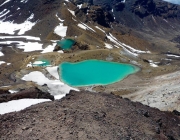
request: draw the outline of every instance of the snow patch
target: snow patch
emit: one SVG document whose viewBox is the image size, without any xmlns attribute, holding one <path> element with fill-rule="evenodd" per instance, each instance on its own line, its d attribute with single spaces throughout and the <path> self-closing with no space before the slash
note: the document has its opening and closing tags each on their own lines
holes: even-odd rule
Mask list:
<svg viewBox="0 0 180 140">
<path fill-rule="evenodd" d="M 27 20 L 28 21 L 32 20 L 34 17 L 34 15 L 33 12 Z"/>
<path fill-rule="evenodd" d="M 78 26 L 83 29 L 86 30 L 88 28 L 82 24 L 79 23 Z"/>
<path fill-rule="evenodd" d="M 58 67 L 59 66 L 56 66 L 52 67 L 46 67 L 46 70 L 54 77 L 58 80 L 59 80 Z"/>
<path fill-rule="evenodd" d="M 19 91 L 15 90 L 9 90 L 10 93 L 17 93 Z"/>
<path fill-rule="evenodd" d="M 112 49 L 113 47 L 113 46 L 107 43 L 105 43 L 105 47 L 109 49 Z"/>
<path fill-rule="evenodd" d="M 26 52 L 39 51 L 43 51 L 40 53 L 44 53 L 53 52 L 54 48 L 56 45 L 56 43 L 51 43 L 53 44 L 48 46 L 44 49 L 41 47 L 44 45 L 38 42 L 33 42 L 27 41 L 29 42 L 15 41 L 3 41 L 5 42 L 0 42 L 2 44 L 10 45 L 15 44 L 15 48 L 16 47 L 20 49 L 23 49 L 25 53 Z M 63 53 L 63 51 L 59 51 L 57 52 Z M 39 39 L 37 38 L 36 38 L 37 40 Z M 0 38 L 1 40 L 1 36 Z M 1 55 L 1 51 L 0 53 Z"/>
<path fill-rule="evenodd" d="M 162 19 L 167 23 L 169 22 L 165 19 Z"/>
<path fill-rule="evenodd" d="M 125 50 L 129 52 L 135 56 L 138 56 L 138 54 L 143 53 L 150 53 L 150 51 L 143 51 L 135 49 L 130 46 L 123 43 L 119 41 L 111 34 L 107 35 L 106 33 L 107 38 L 112 42 L 116 44 L 116 45 L 121 47 Z"/>
<path fill-rule="evenodd" d="M 63 26 L 63 23 L 61 23 L 55 28 L 54 32 L 58 35 L 62 37 L 65 37 L 66 35 L 67 30 L 67 26 Z"/>
<path fill-rule="evenodd" d="M 154 60 L 148 60 L 151 67 L 157 67 L 159 66 L 152 61 Z"/>
<path fill-rule="evenodd" d="M 59 19 L 58 20 L 61 22 L 64 22 L 64 20 L 62 20 L 62 19 L 58 17 L 57 12 L 55 16 Z"/>
<path fill-rule="evenodd" d="M 56 43 L 51 44 L 53 45 L 49 45 L 40 53 L 46 53 L 53 52 L 54 49 L 56 45 Z"/>
<path fill-rule="evenodd" d="M 82 4 L 76 6 L 80 9 L 81 9 L 82 5 Z"/>
<path fill-rule="evenodd" d="M 16 45 L 15 46 L 20 49 L 23 49 L 25 53 L 26 52 L 29 52 L 43 50 L 42 48 L 42 44 L 41 44 L 37 42 L 29 42 L 15 41 L 4 41 L 6 42 L 1 42 L 1 44 L 11 44 L 15 43 Z"/>
<path fill-rule="evenodd" d="M 87 25 L 83 23 L 79 23 L 78 26 L 83 29 L 86 30 L 87 30 L 87 29 L 92 31 L 95 32 L 96 32 L 96 31 L 92 29 L 92 28 Z"/>
<path fill-rule="evenodd" d="M 19 2 L 23 3 L 27 3 L 29 1 L 27 0 L 22 0 Z"/>
<path fill-rule="evenodd" d="M 0 51 L 0 56 L 4 56 L 5 55 L 1 52 Z"/>
<path fill-rule="evenodd" d="M 16 111 L 19 111 L 24 109 L 32 105 L 33 105 L 44 102 L 50 101 L 52 100 L 46 99 L 22 99 L 18 100 L 13 100 L 5 103 L 1 103 L 0 106 L 1 110 L 0 108 L 0 114 L 4 114 Z"/>
<path fill-rule="evenodd" d="M 69 9 L 67 10 L 74 16 L 75 16 L 75 12 Z"/>
<path fill-rule="evenodd" d="M 6 63 L 5 61 L 0 61 L 0 65 Z"/>
<path fill-rule="evenodd" d="M 0 7 L 9 2 L 10 1 L 12 0 L 6 0 L 5 2 L 0 5 Z"/>
<path fill-rule="evenodd" d="M 1 52 L 2 48 L 0 46 L 0 56 L 4 56 L 5 55 Z"/>
<path fill-rule="evenodd" d="M 34 51 L 43 50 L 42 48 L 42 44 L 41 44 L 37 42 L 26 42 L 28 43 L 22 42 L 18 42 L 21 43 L 16 46 L 20 49 L 24 49 L 24 52 L 30 52 Z"/>
<path fill-rule="evenodd" d="M 105 33 L 105 31 L 99 27 L 97 26 L 95 26 L 95 27 L 104 33 Z"/>
<path fill-rule="evenodd" d="M 180 56 L 178 55 L 171 54 L 167 54 L 168 57 L 173 57 L 180 58 Z"/>
<path fill-rule="evenodd" d="M 33 71 L 35 72 L 32 72 L 26 75 L 21 79 L 27 81 L 32 81 L 42 86 L 42 85 L 47 84 L 47 85 L 49 89 L 49 93 L 50 91 L 51 95 L 63 95 L 61 96 L 65 95 L 64 96 L 72 89 L 73 90 L 79 91 L 78 90 L 67 85 L 63 83 L 59 80 L 50 80 L 46 77 L 42 73 L 38 71 Z M 56 73 L 57 73 L 56 76 L 58 75 L 58 71 L 54 71 L 54 69 L 49 70 L 52 71 L 50 72 L 54 74 L 53 75 Z"/>
<path fill-rule="evenodd" d="M 13 38 L 11 39 L 16 38 L 24 38 L 28 40 L 33 40 L 40 41 L 40 38 L 39 37 L 29 36 L 0 36 L 0 39 L 8 39 Z"/>
<path fill-rule="evenodd" d="M 7 14 L 11 11 L 8 10 L 6 9 L 3 10 L 3 12 L 1 12 L 1 14 L 0 14 L 0 18 L 4 16 Z M 5 11 L 6 11 L 6 12 Z M 5 13 L 4 12 L 5 12 Z"/>
<path fill-rule="evenodd" d="M 123 0 L 122 3 L 125 3 L 126 1 L 127 0 Z"/>
<path fill-rule="evenodd" d="M 18 35 L 22 35 L 23 34 L 27 31 L 31 29 L 31 28 L 36 24 L 29 21 L 25 21 L 25 22 L 21 24 L 17 24 L 12 22 L 6 22 L 0 21 L 0 30 L 1 28 L 0 33 L 13 34 L 15 33 L 15 31 L 19 30 Z"/>
</svg>

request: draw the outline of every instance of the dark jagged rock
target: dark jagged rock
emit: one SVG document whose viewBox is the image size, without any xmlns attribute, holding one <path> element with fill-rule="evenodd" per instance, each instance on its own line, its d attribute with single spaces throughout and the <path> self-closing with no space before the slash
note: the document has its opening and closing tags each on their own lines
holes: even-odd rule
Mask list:
<svg viewBox="0 0 180 140">
<path fill-rule="evenodd" d="M 16 93 L 11 94 L 7 93 L 3 94 L 0 95 L 0 103 L 5 102 L 9 102 L 7 101 L 22 99 L 26 98 L 41 99 L 47 99 L 54 100 L 54 97 L 51 95 L 49 94 L 51 93 L 43 92 L 37 88 L 30 88 L 28 89 L 27 89 L 20 91 Z"/>
<path fill-rule="evenodd" d="M 124 7 L 125 9 L 125 4 L 121 2 L 119 2 L 115 4 L 115 10 L 118 11 L 123 11 Z"/>
<path fill-rule="evenodd" d="M 148 140 L 173 139 L 177 140 L 180 139 L 180 134 L 179 136 L 180 128 L 179 126 L 180 122 L 180 118 L 172 113 L 168 112 L 162 112 L 157 109 L 152 108 L 145 106 L 140 103 L 131 102 L 130 100 L 126 100 L 112 94 L 98 93 L 94 93 L 83 91 L 81 92 L 71 91 L 68 95 L 59 101 L 49 102 L 38 104 L 16 113 L 11 113 L 4 115 L 0 115 L 0 139 L 24 139 L 22 138 L 31 139 L 67 139 L 65 140 L 80 139 L 84 140 L 87 139 L 111 139 L 115 140 L 124 139 L 146 139 Z"/>
<path fill-rule="evenodd" d="M 88 50 L 89 48 L 89 46 L 88 45 L 84 43 L 85 44 L 78 42 L 77 42 L 73 45 L 72 49 L 75 50 L 77 49 L 82 50 Z"/>
<path fill-rule="evenodd" d="M 173 110 L 173 113 L 178 116 L 180 116 L 180 112 L 176 111 L 178 110 Z"/>
<path fill-rule="evenodd" d="M 97 22 L 99 24 L 106 27 L 109 27 L 109 23 L 114 21 L 113 17 L 112 16 L 109 12 L 103 10 L 101 7 L 97 6 L 91 6 L 88 12 L 87 19 L 89 21 Z"/>
<path fill-rule="evenodd" d="M 55 51 L 53 52 L 61 50 L 60 46 L 58 45 L 56 45 L 53 51 Z"/>
<path fill-rule="evenodd" d="M 9 91 L 4 89 L 0 89 L 0 95 L 6 94 L 10 94 L 10 92 Z"/>
<path fill-rule="evenodd" d="M 81 0 L 82 8 L 78 10 L 77 11 L 77 15 L 75 15 L 83 21 L 83 22 L 87 22 L 91 21 L 91 23 L 95 23 L 94 22 L 106 27 L 110 27 L 111 23 L 113 22 L 115 26 L 121 25 L 125 25 L 126 27 L 131 28 L 135 30 L 141 31 L 143 35 L 141 36 L 144 36 L 144 34 L 149 34 L 150 31 L 153 31 L 158 36 L 162 37 L 162 33 L 164 38 L 168 38 L 167 34 L 169 34 L 169 36 L 174 36 L 170 33 L 175 32 L 177 32 L 173 34 L 177 36 L 180 26 L 179 27 L 180 17 L 180 6 L 173 4 L 160 0 L 126 0 L 125 2 L 122 0 L 93 0 L 93 5 L 91 2 L 91 5 L 87 5 L 86 1 Z M 174 31 L 174 29 L 178 30 Z M 152 34 L 151 32 L 150 37 Z"/>
<path fill-rule="evenodd" d="M 161 1 L 149 0 L 136 0 L 132 7 L 132 11 L 140 17 L 143 18 L 150 15 L 159 16 L 163 17 L 164 18 L 175 18 L 179 17 L 179 8 L 180 10 L 179 6 L 172 4 Z"/>
<path fill-rule="evenodd" d="M 87 22 L 97 23 L 105 27 L 110 27 L 110 23 L 113 22 L 114 22 L 114 18 L 113 18 L 112 14 L 111 14 L 107 11 L 102 8 L 103 7 L 92 5 L 93 6 L 89 6 L 85 4 L 83 4 L 81 9 L 77 11 L 76 12 L 76 16 L 82 20 L 82 21 Z"/>
</svg>

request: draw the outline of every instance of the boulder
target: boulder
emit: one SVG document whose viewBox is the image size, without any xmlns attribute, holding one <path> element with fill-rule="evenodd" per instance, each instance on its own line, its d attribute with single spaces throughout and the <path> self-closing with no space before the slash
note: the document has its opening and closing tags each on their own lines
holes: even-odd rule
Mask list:
<svg viewBox="0 0 180 140">
<path fill-rule="evenodd" d="M 50 93 L 46 92 L 42 92 L 42 91 L 35 87 L 34 87 L 20 91 L 16 93 L 11 94 L 7 93 L 9 94 L 4 94 L 0 95 L 0 103 L 5 102 L 9 102 L 7 101 L 22 99 L 26 98 L 39 99 L 47 99 L 54 100 L 54 96 L 50 95 Z"/>
</svg>

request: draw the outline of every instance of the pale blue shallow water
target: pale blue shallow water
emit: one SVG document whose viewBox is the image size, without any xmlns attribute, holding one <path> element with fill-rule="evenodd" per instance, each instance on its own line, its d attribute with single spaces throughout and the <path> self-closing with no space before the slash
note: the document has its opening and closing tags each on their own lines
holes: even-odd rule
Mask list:
<svg viewBox="0 0 180 140">
<path fill-rule="evenodd" d="M 50 61 L 45 59 L 43 59 L 38 61 L 42 61 L 44 63 L 40 64 L 33 64 L 33 66 L 41 66 L 45 67 L 51 65 Z"/>
<path fill-rule="evenodd" d="M 129 75 L 134 73 L 138 71 L 140 69 L 139 68 L 133 65 L 120 63 L 111 62 L 98 60 L 87 60 L 82 62 L 74 63 L 64 62 L 59 65 L 59 67 L 60 79 L 67 84 L 71 86 L 81 86 L 100 85 L 105 85 L 114 83 L 123 79 Z"/>
</svg>

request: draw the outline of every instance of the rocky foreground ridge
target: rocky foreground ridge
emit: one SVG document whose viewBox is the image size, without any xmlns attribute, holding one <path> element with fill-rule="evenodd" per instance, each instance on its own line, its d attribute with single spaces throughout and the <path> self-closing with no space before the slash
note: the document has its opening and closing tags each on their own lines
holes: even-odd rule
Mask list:
<svg viewBox="0 0 180 140">
<path fill-rule="evenodd" d="M 79 92 L 71 91 L 67 96 L 60 100 L 42 103 L 37 105 L 32 106 L 22 111 L 18 112 L 11 113 L 4 115 L 0 115 L 0 139 L 24 139 L 28 140 L 37 139 L 51 140 L 58 139 L 74 140 L 76 139 L 80 140 L 89 139 L 114 139 L 112 140 L 121 139 L 121 140 L 128 139 L 142 139 L 151 140 L 149 139 L 157 140 L 161 139 L 168 140 L 176 140 L 180 139 L 180 118 L 176 112 L 176 116 L 175 114 L 168 112 L 162 112 L 157 109 L 152 108 L 145 106 L 140 103 L 132 102 L 130 100 L 119 97 L 112 94 L 100 93 L 95 93 L 84 91 Z"/>
</svg>

